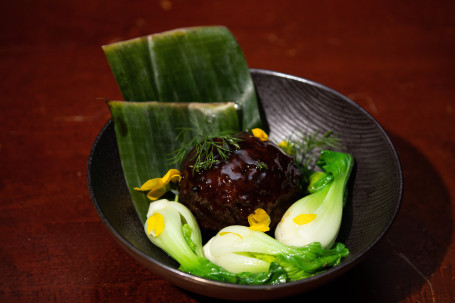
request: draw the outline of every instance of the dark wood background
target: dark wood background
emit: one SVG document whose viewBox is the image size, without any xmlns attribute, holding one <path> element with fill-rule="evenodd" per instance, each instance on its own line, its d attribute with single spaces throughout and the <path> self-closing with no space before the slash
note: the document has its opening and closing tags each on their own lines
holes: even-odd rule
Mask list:
<svg viewBox="0 0 455 303">
<path fill-rule="evenodd" d="M 200 25 L 225 25 L 233 32 L 244 51 L 250 67 L 274 70 L 307 78 L 326 85 L 351 98 L 374 116 L 389 134 L 400 156 L 404 175 L 404 196 L 401 210 L 391 230 L 364 262 L 338 280 L 295 298 L 290 298 L 289 302 L 346 300 L 352 302 L 455 302 L 455 251 L 453 230 L 455 186 L 455 2 L 451 0 L 357 1 L 220 0 L 200 1 L 170 0 L 150 1 L 89 0 L 71 1 L 44 0 L 40 1 L 15 0 L 1 3 L 0 18 L 0 302 L 210 302 L 207 298 L 184 291 L 159 278 L 139 264 L 123 251 L 100 220 L 93 206 L 87 189 L 86 170 L 88 156 L 95 137 L 110 115 L 101 98 L 122 99 L 101 48 L 103 44 L 180 27 Z"/>
</svg>

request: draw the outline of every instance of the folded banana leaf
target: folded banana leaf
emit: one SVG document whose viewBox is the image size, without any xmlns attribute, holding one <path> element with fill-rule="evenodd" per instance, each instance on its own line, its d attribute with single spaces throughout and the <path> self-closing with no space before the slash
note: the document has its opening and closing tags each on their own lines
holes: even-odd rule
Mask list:
<svg viewBox="0 0 455 303">
<path fill-rule="evenodd" d="M 189 136 L 203 135 L 226 130 L 239 131 L 239 121 L 235 104 L 231 102 L 219 103 L 134 102 L 114 101 L 107 101 L 113 120 L 121 162 L 125 178 L 132 200 L 140 219 L 144 224 L 150 201 L 143 192 L 134 191 L 133 187 L 139 187 L 149 179 L 162 177 L 171 168 L 179 168 L 179 164 L 172 164 L 170 160 L 171 154 L 181 146 L 181 142 L 176 139 L 182 128 L 191 128 Z"/>
<path fill-rule="evenodd" d="M 197 102 L 234 102 L 238 105 L 241 129 L 250 129 L 261 126 L 261 120 L 255 91 L 248 67 L 242 51 L 231 32 L 227 28 L 220 26 L 205 26 L 179 29 L 102 46 L 104 51 L 123 96 L 128 101 Z"/>
</svg>

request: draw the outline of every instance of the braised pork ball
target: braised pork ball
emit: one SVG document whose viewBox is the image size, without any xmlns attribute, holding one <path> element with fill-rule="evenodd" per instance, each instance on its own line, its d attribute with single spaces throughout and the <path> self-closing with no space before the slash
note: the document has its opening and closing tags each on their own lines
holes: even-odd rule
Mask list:
<svg viewBox="0 0 455 303">
<path fill-rule="evenodd" d="M 240 139 L 238 143 L 240 148 L 232 150 L 227 160 L 223 160 L 218 153 L 214 153 L 214 157 L 218 160 L 209 169 L 194 170 L 195 158 L 195 150 L 190 151 L 181 167 L 182 178 L 180 182 L 180 201 L 188 207 L 196 217 L 201 227 L 211 230 L 217 230 L 230 225 L 248 225 L 248 216 L 258 208 L 264 209 L 270 215 L 272 228 L 277 224 L 286 210 L 299 197 L 302 174 L 295 165 L 292 158 L 270 141 L 262 141 L 246 131 L 234 136 Z"/>
</svg>

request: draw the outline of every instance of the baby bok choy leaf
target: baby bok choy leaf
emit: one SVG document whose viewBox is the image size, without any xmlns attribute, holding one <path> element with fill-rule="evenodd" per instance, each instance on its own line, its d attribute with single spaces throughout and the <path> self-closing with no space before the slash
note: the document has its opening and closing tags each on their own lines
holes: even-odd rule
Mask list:
<svg viewBox="0 0 455 303">
<path fill-rule="evenodd" d="M 343 244 L 339 243 L 331 250 L 326 250 L 321 247 L 320 243 L 312 243 L 304 247 L 293 247 L 285 245 L 279 242 L 272 237 L 260 231 L 253 230 L 245 226 L 234 225 L 224 228 L 204 245 L 204 253 L 206 257 L 214 263 L 233 273 L 248 272 L 265 272 L 272 268 L 277 266 L 282 268 L 286 274 L 286 281 L 294 281 L 312 276 L 340 263 L 341 259 L 350 253 Z"/>
<path fill-rule="evenodd" d="M 164 199 L 151 202 L 144 227 L 147 236 L 151 242 L 163 250 L 167 253 L 180 264 L 180 270 L 200 277 L 218 281 L 242 284 L 276 284 L 286 282 L 286 276 L 283 268 L 275 264 L 265 271 L 259 272 L 247 272 L 233 273 L 213 263 L 204 257 L 200 229 L 193 215 L 186 206 L 178 202 L 174 202 Z"/>
<path fill-rule="evenodd" d="M 346 185 L 348 180 L 354 163 L 353 159 L 349 154 L 327 150 L 322 150 L 316 164 L 324 171 L 322 172 L 315 172 L 310 177 L 310 184 L 308 187 L 310 194 L 295 202 L 285 213 L 282 219 L 275 229 L 275 238 L 284 244 L 292 246 L 303 246 L 315 242 L 321 243 L 322 247 L 327 249 L 331 248 L 334 244 L 340 228 L 346 190 Z"/>
</svg>

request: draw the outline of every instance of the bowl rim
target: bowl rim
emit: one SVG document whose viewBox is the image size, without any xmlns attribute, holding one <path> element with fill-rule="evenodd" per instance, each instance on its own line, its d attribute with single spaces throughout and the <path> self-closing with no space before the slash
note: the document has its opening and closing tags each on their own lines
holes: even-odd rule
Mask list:
<svg viewBox="0 0 455 303">
<path fill-rule="evenodd" d="M 108 220 L 103 213 L 95 196 L 94 190 L 92 187 L 92 176 L 91 174 L 95 151 L 101 139 L 107 130 L 113 123 L 112 119 L 108 120 L 97 135 L 90 151 L 87 166 L 87 174 L 88 188 L 92 202 L 100 218 L 111 232 L 115 240 L 125 248 L 128 253 L 134 257 L 139 257 L 141 263 L 149 269 L 155 274 L 183 288 L 196 292 L 193 288 L 185 287 L 185 282 L 190 282 L 194 285 L 205 286 L 210 285 L 220 289 L 226 290 L 253 291 L 265 293 L 267 298 L 270 298 L 270 291 L 280 290 L 305 285 L 311 286 L 307 290 L 317 287 L 317 282 L 326 278 L 324 284 L 346 272 L 364 259 L 371 251 L 384 237 L 389 230 L 396 218 L 400 208 L 403 192 L 403 178 L 401 164 L 396 150 L 391 140 L 383 128 L 375 118 L 359 105 L 347 97 L 336 91 L 320 83 L 304 78 L 275 71 L 263 69 L 250 68 L 251 75 L 265 75 L 298 81 L 317 87 L 334 95 L 360 110 L 366 117 L 372 121 L 388 144 L 389 149 L 393 155 L 393 159 L 397 168 L 398 192 L 397 201 L 392 214 L 387 224 L 379 235 L 366 247 L 352 258 L 346 261 L 342 261 L 340 264 L 314 276 L 300 280 L 274 285 L 243 285 L 206 279 L 184 272 L 165 264 L 161 263 L 139 249 L 126 239 Z M 171 272 L 172 276 L 164 276 L 163 270 Z M 197 292 L 203 295 L 207 295 L 205 291 Z"/>
</svg>

